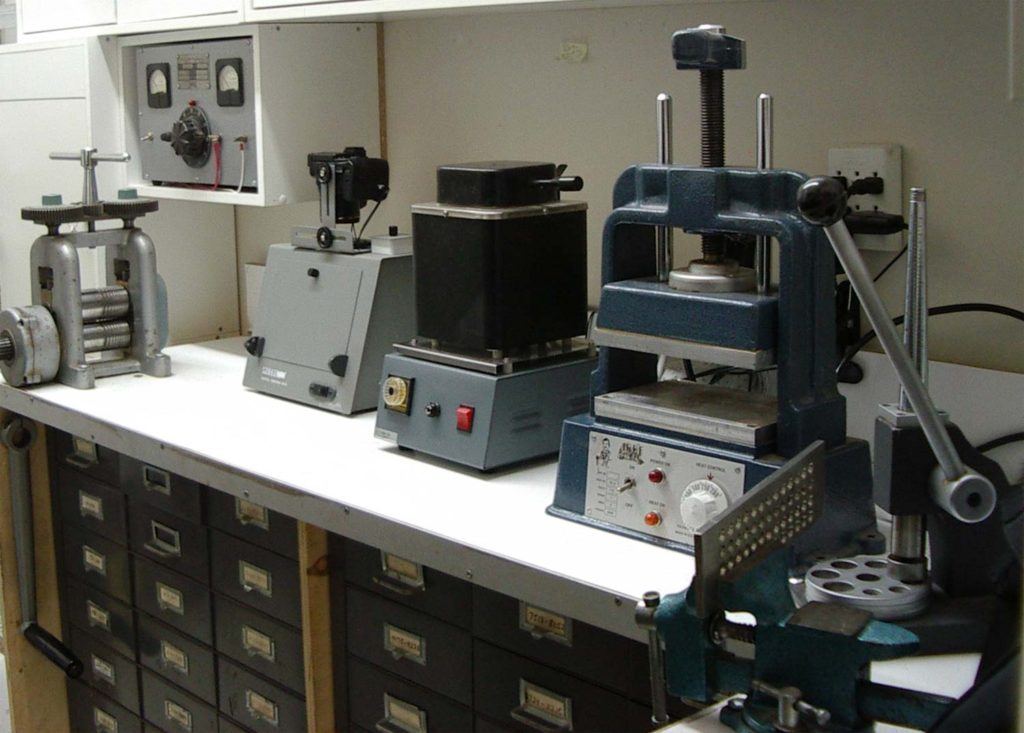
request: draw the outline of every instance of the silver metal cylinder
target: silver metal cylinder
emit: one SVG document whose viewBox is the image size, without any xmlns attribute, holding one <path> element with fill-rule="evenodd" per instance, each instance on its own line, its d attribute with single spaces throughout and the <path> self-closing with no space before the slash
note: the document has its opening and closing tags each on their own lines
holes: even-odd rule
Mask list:
<svg viewBox="0 0 1024 733">
<path fill-rule="evenodd" d="M 86 324 L 83 328 L 84 352 L 91 353 L 107 350 L 127 348 L 131 343 L 132 334 L 130 324 L 126 321 L 110 321 L 106 322 Z"/>
<path fill-rule="evenodd" d="M 15 349 L 12 337 L 9 332 L 4 331 L 3 333 L 0 333 L 0 361 L 9 361 L 15 357 Z"/>
<path fill-rule="evenodd" d="M 761 93 L 757 98 L 756 117 L 757 139 L 756 163 L 758 170 L 766 170 L 771 168 L 773 164 L 773 97 L 766 93 Z M 766 294 L 770 291 L 771 283 L 771 237 L 761 235 L 756 238 L 755 255 L 755 272 L 758 294 Z"/>
<path fill-rule="evenodd" d="M 892 528 L 889 557 L 891 570 L 896 577 L 905 582 L 912 583 L 921 583 L 927 578 L 927 566 L 925 552 L 925 518 L 921 515 L 893 515 L 892 520 Z"/>
<path fill-rule="evenodd" d="M 657 146 L 657 163 L 665 165 L 672 163 L 672 97 L 666 93 L 660 93 L 656 100 L 658 145 Z M 656 249 L 657 276 L 659 281 L 666 282 L 672 269 L 673 248 L 673 233 L 671 227 L 657 227 L 655 235 Z"/>
<path fill-rule="evenodd" d="M 130 307 L 130 297 L 125 286 L 115 285 L 82 291 L 82 319 L 85 324 L 103 321 L 108 321 L 127 317 Z"/>
<path fill-rule="evenodd" d="M 995 490 L 991 482 L 966 468 L 948 434 L 913 363 L 906 352 L 853 239 L 842 219 L 824 229 L 834 251 L 860 300 L 868 319 L 907 393 L 908 399 L 938 463 L 938 475 L 932 479 L 932 496 L 940 506 L 962 522 L 978 522 L 990 515 L 995 506 Z"/>
<path fill-rule="evenodd" d="M 910 194 L 910 215 L 907 248 L 907 267 L 903 335 L 903 342 L 924 384 L 927 384 L 927 322 L 926 259 L 926 197 L 925 190 L 921 188 L 912 188 Z M 906 411 L 911 408 L 905 390 L 901 385 L 900 396 L 900 408 Z"/>
</svg>

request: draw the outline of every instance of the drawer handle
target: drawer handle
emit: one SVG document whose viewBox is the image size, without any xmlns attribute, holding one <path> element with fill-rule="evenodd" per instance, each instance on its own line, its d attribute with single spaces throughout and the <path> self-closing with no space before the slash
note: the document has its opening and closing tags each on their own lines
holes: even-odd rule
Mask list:
<svg viewBox="0 0 1024 733">
<path fill-rule="evenodd" d="M 374 728 L 379 733 L 408 733 L 407 730 L 393 723 L 388 718 L 383 718 L 375 723 Z"/>
<path fill-rule="evenodd" d="M 527 705 L 524 704 L 512 709 L 509 714 L 513 719 L 535 730 L 545 733 L 564 733 L 572 730 L 571 724 L 567 722 L 559 723 L 554 723 L 531 712 Z"/>
<path fill-rule="evenodd" d="M 415 587 L 391 579 L 385 576 L 373 576 L 372 581 L 374 584 L 391 592 L 404 597 L 412 596 L 425 590 L 424 586 Z"/>
<path fill-rule="evenodd" d="M 72 453 L 65 456 L 65 461 L 70 464 L 83 469 L 87 469 L 98 464 L 98 460 L 96 444 L 76 436 L 72 438 Z"/>
<path fill-rule="evenodd" d="M 253 527 L 265 531 L 269 531 L 270 527 L 268 510 L 264 507 L 249 501 L 236 497 L 235 502 L 235 519 L 243 526 Z"/>
<path fill-rule="evenodd" d="M 151 519 L 150 524 L 151 539 L 144 544 L 144 549 L 160 557 L 164 558 L 181 556 L 181 549 L 180 532 L 157 521 Z"/>
<path fill-rule="evenodd" d="M 143 486 L 146 490 L 153 491 L 166 495 L 170 495 L 170 476 L 168 472 L 162 470 L 145 464 L 142 469 L 142 482 Z"/>
<path fill-rule="evenodd" d="M 427 733 L 427 711 L 385 692 L 384 697 L 384 717 L 373 725 L 377 733 Z"/>
</svg>

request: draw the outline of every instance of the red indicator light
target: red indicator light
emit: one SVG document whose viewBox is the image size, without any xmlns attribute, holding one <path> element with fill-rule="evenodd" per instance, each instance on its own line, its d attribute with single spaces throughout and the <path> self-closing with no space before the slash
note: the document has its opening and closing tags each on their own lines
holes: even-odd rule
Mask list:
<svg viewBox="0 0 1024 733">
<path fill-rule="evenodd" d="M 648 477 L 649 481 L 656 484 L 661 483 L 665 478 L 664 472 L 660 469 L 653 469 L 649 472 Z"/>
<path fill-rule="evenodd" d="M 651 526 L 656 526 L 661 523 L 662 519 L 660 514 L 652 511 L 647 513 L 644 517 L 644 521 L 646 525 Z"/>
</svg>

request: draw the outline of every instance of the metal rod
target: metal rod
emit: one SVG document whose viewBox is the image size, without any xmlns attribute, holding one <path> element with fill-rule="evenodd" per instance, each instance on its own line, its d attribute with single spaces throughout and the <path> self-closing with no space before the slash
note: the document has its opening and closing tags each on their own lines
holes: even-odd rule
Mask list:
<svg viewBox="0 0 1024 733">
<path fill-rule="evenodd" d="M 923 515 L 893 515 L 892 520 L 892 530 L 889 557 L 892 569 L 898 578 L 906 582 L 923 582 L 927 576 L 927 569 L 925 553 L 925 519 Z"/>
<path fill-rule="evenodd" d="M 871 277 L 844 222 L 841 220 L 825 228 L 826 234 L 840 262 L 861 302 L 868 319 L 907 393 L 910 405 L 916 414 L 946 480 L 955 481 L 966 473 L 965 468 L 950 439 L 919 375 L 902 344 L 891 319 L 877 291 L 873 286 Z"/>
<path fill-rule="evenodd" d="M 35 589 L 34 532 L 31 489 L 29 475 L 29 449 L 35 437 L 32 429 L 21 417 L 17 417 L 2 428 L 3 441 L 8 450 L 8 478 L 11 495 L 12 522 L 15 546 L 15 556 L 18 573 L 18 588 L 22 627 L 35 623 L 37 616 Z"/>
<path fill-rule="evenodd" d="M 660 93 L 656 100 L 658 145 L 657 146 L 657 163 L 667 165 L 672 163 L 672 97 L 666 93 Z M 659 281 L 666 282 L 672 269 L 673 247 L 673 232 L 671 227 L 656 227 L 656 249 L 657 276 Z"/>
<path fill-rule="evenodd" d="M 773 165 L 773 97 L 765 92 L 758 95 L 756 111 L 757 143 L 757 154 L 756 165 L 759 170 L 769 170 Z M 765 235 L 759 235 L 756 240 L 755 257 L 755 272 L 758 294 L 767 294 L 771 287 L 771 238 Z"/>
<path fill-rule="evenodd" d="M 648 637 L 648 649 L 649 675 L 652 697 L 652 722 L 661 725 L 668 721 L 664 659 L 660 638 L 656 622 L 656 614 L 661 601 L 660 593 L 654 591 L 644 592 L 642 599 L 637 605 L 635 611 L 635 619 L 638 625 L 647 631 Z"/>
</svg>

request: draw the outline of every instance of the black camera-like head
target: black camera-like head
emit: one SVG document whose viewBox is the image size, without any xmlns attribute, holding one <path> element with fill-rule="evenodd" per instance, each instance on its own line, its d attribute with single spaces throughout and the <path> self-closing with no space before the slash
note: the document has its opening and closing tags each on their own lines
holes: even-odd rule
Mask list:
<svg viewBox="0 0 1024 733">
<path fill-rule="evenodd" d="M 389 163 L 384 159 L 367 157 L 365 147 L 347 147 L 341 152 L 331 152 L 309 153 L 307 160 L 309 171 L 320 188 L 334 186 L 335 223 L 355 223 L 359 221 L 361 209 L 370 201 L 379 202 L 385 200 L 389 192 Z"/>
</svg>

